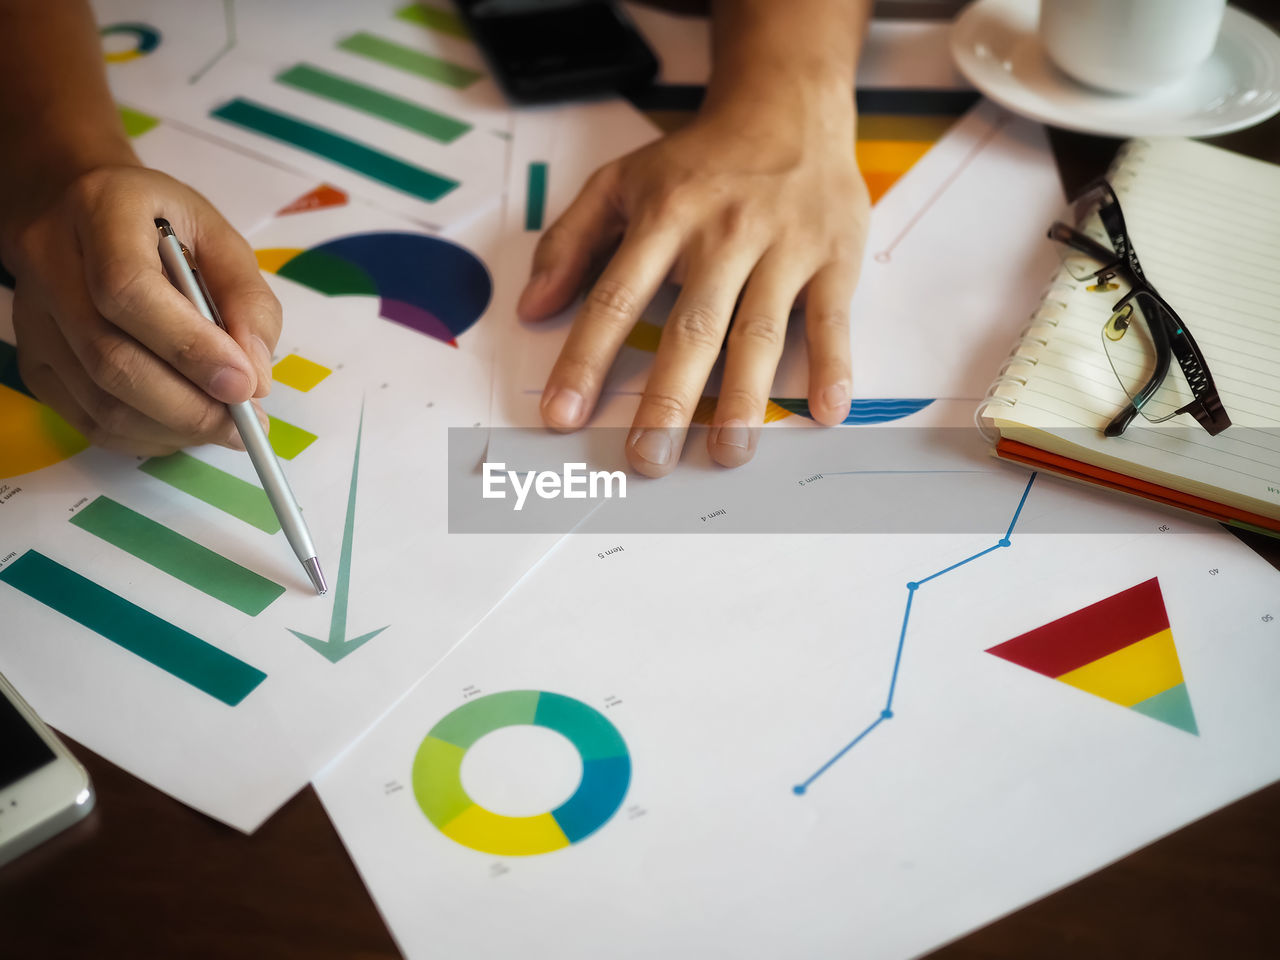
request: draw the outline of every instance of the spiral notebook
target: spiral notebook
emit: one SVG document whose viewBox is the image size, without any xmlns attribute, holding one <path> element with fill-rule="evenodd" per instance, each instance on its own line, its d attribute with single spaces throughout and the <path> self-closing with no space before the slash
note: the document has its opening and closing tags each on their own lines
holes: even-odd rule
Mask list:
<svg viewBox="0 0 1280 960">
<path fill-rule="evenodd" d="M 1176 311 L 1201 348 L 1233 425 L 1213 438 L 1185 413 L 1157 425 L 1138 417 L 1120 437 L 1106 438 L 1102 429 L 1128 402 L 1104 349 L 1102 332 L 1117 298 L 1075 280 L 1064 267 L 1053 276 L 1040 305 L 986 394 L 977 416 L 1001 458 L 1191 510 L 1218 520 L 1280 535 L 1280 167 L 1186 139 L 1138 139 L 1123 146 L 1108 175 L 1121 204 L 1132 243 L 1150 282 Z"/>
</svg>

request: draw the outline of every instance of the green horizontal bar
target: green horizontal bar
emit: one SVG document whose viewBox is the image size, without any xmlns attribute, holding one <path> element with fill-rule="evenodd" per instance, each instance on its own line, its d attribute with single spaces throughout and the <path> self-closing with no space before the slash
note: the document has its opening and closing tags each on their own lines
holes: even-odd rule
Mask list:
<svg viewBox="0 0 1280 960">
<path fill-rule="evenodd" d="M 478 71 L 434 57 L 413 49 L 361 31 L 344 39 L 337 45 L 341 49 L 454 88 L 465 89 L 484 75 Z"/>
<path fill-rule="evenodd" d="M 276 455 L 287 460 L 291 460 L 302 452 L 317 439 L 316 435 L 306 430 L 269 415 L 269 441 Z"/>
<path fill-rule="evenodd" d="M 138 606 L 32 549 L 0 570 L 1 581 L 227 705 L 236 706 L 264 680 L 267 674 Z"/>
<path fill-rule="evenodd" d="M 535 162 L 528 165 L 525 227 L 526 231 L 537 231 L 542 229 L 545 211 L 547 180 L 547 164 L 543 162 Z"/>
<path fill-rule="evenodd" d="M 468 124 L 367 86 L 307 64 L 298 64 L 278 74 L 275 79 L 281 83 L 353 108 L 418 133 L 442 143 L 450 143 L 472 128 Z"/>
<path fill-rule="evenodd" d="M 231 474 L 211 466 L 183 452 L 178 452 L 168 456 L 152 458 L 145 461 L 139 467 L 143 472 L 269 534 L 277 533 L 281 527 L 264 490 Z"/>
<path fill-rule="evenodd" d="M 426 201 L 434 202 L 458 186 L 458 182 L 412 165 L 348 138 L 246 100 L 237 98 L 213 110 L 212 116 L 303 150 Z"/>
<path fill-rule="evenodd" d="M 434 31 L 460 38 L 469 38 L 469 31 L 457 15 L 450 11 L 415 3 L 399 9 L 395 15 L 399 19 L 424 26 Z"/>
<path fill-rule="evenodd" d="M 283 587 L 251 571 L 161 524 L 105 496 L 100 496 L 70 518 L 71 523 L 204 593 L 250 616 L 259 614 L 285 591 Z"/>
</svg>

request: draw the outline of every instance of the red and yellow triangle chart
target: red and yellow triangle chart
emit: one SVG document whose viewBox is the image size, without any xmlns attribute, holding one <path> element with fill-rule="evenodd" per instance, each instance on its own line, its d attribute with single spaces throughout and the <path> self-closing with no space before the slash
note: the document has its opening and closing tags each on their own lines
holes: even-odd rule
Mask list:
<svg viewBox="0 0 1280 960">
<path fill-rule="evenodd" d="M 1183 677 L 1158 579 L 1152 579 L 986 650 L 997 656 L 1198 736 L 1198 728 Z"/>
</svg>

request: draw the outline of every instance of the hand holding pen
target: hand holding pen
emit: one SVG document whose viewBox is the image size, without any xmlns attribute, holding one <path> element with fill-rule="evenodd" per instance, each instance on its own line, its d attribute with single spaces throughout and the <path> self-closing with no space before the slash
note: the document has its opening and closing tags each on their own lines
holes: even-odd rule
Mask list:
<svg viewBox="0 0 1280 960">
<path fill-rule="evenodd" d="M 260 273 L 251 248 L 205 199 L 184 185 L 159 172 L 117 164 L 81 176 L 38 212 L 14 222 L 0 217 L 0 259 L 15 277 L 14 318 L 20 373 L 27 388 L 98 446 L 144 456 L 163 455 L 188 446 L 212 442 L 241 449 L 240 438 L 225 405 L 267 395 L 271 382 L 271 356 L 281 328 L 281 308 Z M 207 321 L 166 279 L 157 255 L 157 235 L 153 217 L 163 210 L 185 239 L 196 242 L 206 279 L 227 327 L 225 332 Z"/>
</svg>

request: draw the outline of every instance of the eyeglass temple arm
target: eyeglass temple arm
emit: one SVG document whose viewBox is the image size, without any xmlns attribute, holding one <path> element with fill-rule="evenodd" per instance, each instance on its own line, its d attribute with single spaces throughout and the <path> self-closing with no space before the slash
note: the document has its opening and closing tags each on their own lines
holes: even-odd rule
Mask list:
<svg viewBox="0 0 1280 960">
<path fill-rule="evenodd" d="M 1104 437 L 1119 437 L 1131 423 L 1142 407 L 1157 391 L 1167 376 L 1174 357 L 1169 332 L 1165 325 L 1166 317 L 1162 314 L 1146 324 L 1151 334 L 1156 350 L 1156 365 L 1147 382 L 1130 398 L 1128 403 L 1104 428 Z M 1118 311 L 1128 302 L 1130 312 L 1139 308 L 1132 292 L 1115 305 Z"/>
<path fill-rule="evenodd" d="M 1047 233 L 1049 238 L 1089 255 L 1099 262 L 1106 265 L 1103 269 L 1107 269 L 1119 263 L 1120 259 L 1115 251 L 1096 241 L 1063 222 L 1055 221 Z"/>
</svg>

